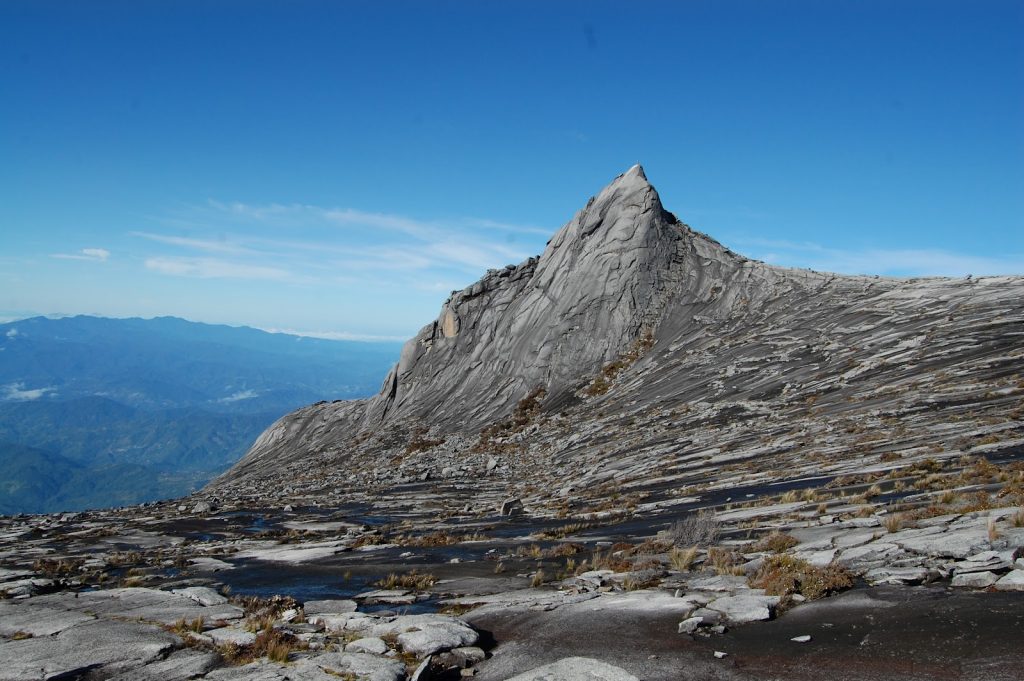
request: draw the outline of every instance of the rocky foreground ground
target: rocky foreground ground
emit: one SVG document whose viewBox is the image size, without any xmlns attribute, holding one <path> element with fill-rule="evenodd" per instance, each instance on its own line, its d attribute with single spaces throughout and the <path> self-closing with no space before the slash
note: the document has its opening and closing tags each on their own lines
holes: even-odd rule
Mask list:
<svg viewBox="0 0 1024 681">
<path fill-rule="evenodd" d="M 1022 679 L 1020 652 L 1024 647 L 1024 468 L 1015 450 L 1003 451 L 998 465 L 981 455 L 944 461 L 928 458 L 872 480 L 840 478 L 753 495 L 699 500 L 682 510 L 609 509 L 569 521 L 532 513 L 520 500 L 507 499 L 488 513 L 479 510 L 442 518 L 415 508 L 402 515 L 382 516 L 380 507 L 363 501 L 328 507 L 297 498 L 286 507 L 252 508 L 202 498 L 90 513 L 2 518 L 0 528 L 0 679 L 414 679 L 476 677 L 483 679 L 892 679 Z"/>
</svg>

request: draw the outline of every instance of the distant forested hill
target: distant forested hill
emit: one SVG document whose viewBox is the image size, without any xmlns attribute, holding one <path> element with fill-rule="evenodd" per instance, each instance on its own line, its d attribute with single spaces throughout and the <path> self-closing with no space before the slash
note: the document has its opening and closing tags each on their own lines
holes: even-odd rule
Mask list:
<svg viewBox="0 0 1024 681">
<path fill-rule="evenodd" d="M 0 513 L 45 512 L 127 504 L 185 494 L 234 463 L 268 424 L 293 409 L 316 401 L 364 397 L 377 391 L 389 367 L 398 359 L 400 343 L 335 341 L 263 332 L 255 329 L 202 324 L 175 318 L 115 319 L 81 316 L 55 319 L 39 317 L 0 325 Z"/>
</svg>

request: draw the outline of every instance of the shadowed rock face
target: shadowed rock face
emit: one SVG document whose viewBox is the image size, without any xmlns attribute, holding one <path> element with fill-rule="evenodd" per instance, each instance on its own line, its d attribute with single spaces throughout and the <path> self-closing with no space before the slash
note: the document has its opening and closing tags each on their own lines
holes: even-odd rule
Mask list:
<svg viewBox="0 0 1024 681">
<path fill-rule="evenodd" d="M 344 461 L 360 452 L 371 455 L 404 447 L 412 427 L 423 426 L 442 440 L 454 436 L 474 437 L 481 428 L 508 415 L 518 400 L 537 387 L 546 390 L 542 409 L 548 414 L 577 408 L 587 399 L 618 415 L 697 404 L 765 414 L 825 392 L 846 391 L 882 390 L 887 381 L 905 381 L 908 370 L 935 373 L 976 353 L 997 357 L 1020 350 L 1021 344 L 1000 325 L 1020 321 L 1024 286 L 1019 278 L 988 278 L 975 282 L 934 278 L 911 280 L 845 276 L 774 267 L 736 255 L 707 236 L 692 230 L 665 209 L 640 166 L 635 166 L 608 185 L 554 235 L 541 256 L 485 275 L 480 281 L 448 298 L 438 317 L 408 342 L 377 396 L 364 401 L 315 404 L 283 417 L 262 435 L 243 459 L 213 487 L 281 475 L 285 465 Z M 609 395 L 584 397 L 582 391 L 607 363 L 629 352 L 640 338 L 650 339 L 652 349 L 624 371 Z M 606 442 L 612 424 L 593 423 L 564 447 L 544 441 L 544 450 L 584 451 L 587 442 Z M 985 324 L 963 324 L 976 316 Z"/>
</svg>

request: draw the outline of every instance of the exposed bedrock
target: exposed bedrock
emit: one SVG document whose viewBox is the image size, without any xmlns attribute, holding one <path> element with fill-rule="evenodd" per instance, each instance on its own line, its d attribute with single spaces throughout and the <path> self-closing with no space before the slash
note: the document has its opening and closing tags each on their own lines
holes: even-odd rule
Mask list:
<svg viewBox="0 0 1024 681">
<path fill-rule="evenodd" d="M 510 415 L 523 397 L 542 387 L 541 413 L 573 415 L 575 438 L 547 438 L 541 447 L 550 461 L 606 442 L 611 424 L 596 421 L 597 414 L 640 415 L 644 410 L 709 412 L 695 422 L 704 425 L 723 412 L 738 414 L 746 429 L 763 429 L 761 440 L 779 435 L 770 418 L 786 411 L 806 418 L 814 401 L 829 412 L 819 423 L 874 415 L 911 395 L 940 404 L 959 399 L 956 384 L 982 383 L 989 394 L 1011 378 L 1021 362 L 1024 279 L 1016 277 L 898 279 L 839 275 L 775 267 L 736 254 L 667 213 L 640 166 L 635 166 L 608 185 L 552 237 L 542 255 L 488 274 L 444 302 L 438 317 L 407 343 L 378 395 L 367 400 L 315 404 L 281 418 L 259 438 L 244 458 L 210 487 L 224 489 L 248 479 L 290 479 L 310 466 L 344 466 L 348 461 L 402 451 L 416 432 L 425 433 L 422 449 L 452 437 L 475 438 L 482 428 Z M 656 421 L 665 434 L 657 447 L 651 432 L 633 434 L 632 450 L 656 449 L 663 458 L 667 442 L 682 457 L 694 425 L 685 418 Z M 602 368 L 622 357 L 630 358 L 601 379 Z M 609 384 L 586 391 L 595 379 Z M 799 420 L 790 419 L 786 428 L 801 428 Z"/>
</svg>

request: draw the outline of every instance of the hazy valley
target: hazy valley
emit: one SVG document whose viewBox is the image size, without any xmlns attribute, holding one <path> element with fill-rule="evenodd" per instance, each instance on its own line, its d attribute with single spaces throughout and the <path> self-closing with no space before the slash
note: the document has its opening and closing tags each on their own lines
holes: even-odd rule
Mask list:
<svg viewBox="0 0 1024 681">
<path fill-rule="evenodd" d="M 0 325 L 0 498 L 0 513 L 47 512 L 125 505 L 178 496 L 197 489 L 238 460 L 258 434 L 284 412 L 319 400 L 357 398 L 377 391 L 381 376 L 397 355 L 398 344 L 343 342 L 267 333 L 253 329 L 199 324 L 177 319 L 111 319 L 83 316 L 53 319 L 38 317 Z"/>
</svg>

